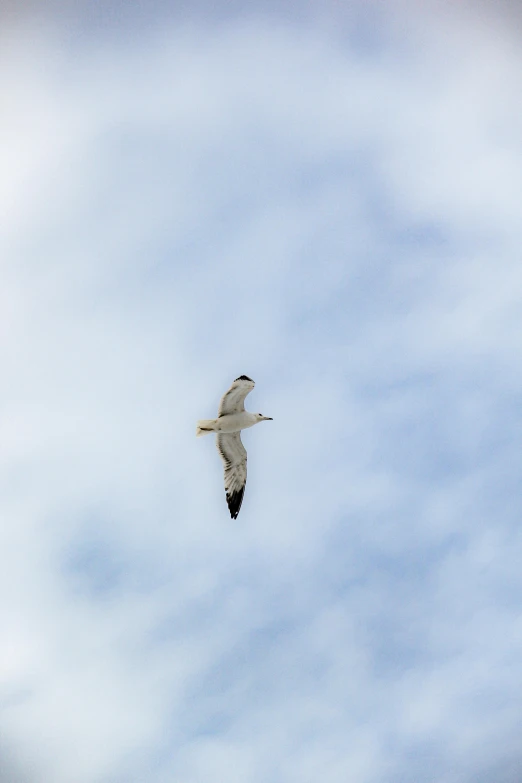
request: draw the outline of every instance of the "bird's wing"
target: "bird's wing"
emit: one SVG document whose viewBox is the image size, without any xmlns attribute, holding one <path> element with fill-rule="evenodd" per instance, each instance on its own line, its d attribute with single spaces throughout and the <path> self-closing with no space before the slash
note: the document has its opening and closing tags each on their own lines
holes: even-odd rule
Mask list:
<svg viewBox="0 0 522 783">
<path fill-rule="evenodd" d="M 218 416 L 238 413 L 244 411 L 244 401 L 247 395 L 251 392 L 255 385 L 254 381 L 243 375 L 234 380 L 229 390 L 225 393 L 221 399 L 218 412 Z"/>
<path fill-rule="evenodd" d="M 247 453 L 242 443 L 239 432 L 232 433 L 218 433 L 216 440 L 216 444 L 224 464 L 224 473 L 226 497 L 229 510 L 232 519 L 236 519 L 240 510 L 245 490 L 247 475 Z"/>
</svg>

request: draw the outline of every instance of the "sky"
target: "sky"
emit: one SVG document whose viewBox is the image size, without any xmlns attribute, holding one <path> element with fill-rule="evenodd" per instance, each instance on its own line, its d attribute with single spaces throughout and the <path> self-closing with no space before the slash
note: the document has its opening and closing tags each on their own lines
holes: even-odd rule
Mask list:
<svg viewBox="0 0 522 783">
<path fill-rule="evenodd" d="M 0 6 L 0 362 L 0 783 L 391 783 L 519 783 L 522 775 L 522 554 L 520 474 L 522 367 L 522 114 L 520 108 L 522 15 L 509 3 L 318 2 L 71 3 L 5 2 Z M 242 434 L 249 454 L 249 476 L 241 514 L 231 521 L 226 507 L 221 461 L 210 438 L 195 439 L 195 421 L 215 416 L 220 396 L 241 373 L 257 381 L 246 406 L 274 419 Z"/>
</svg>

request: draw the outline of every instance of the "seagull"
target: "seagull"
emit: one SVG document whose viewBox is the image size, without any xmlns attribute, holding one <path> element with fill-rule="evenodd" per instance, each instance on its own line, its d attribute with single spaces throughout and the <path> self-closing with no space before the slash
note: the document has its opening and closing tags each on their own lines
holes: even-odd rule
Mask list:
<svg viewBox="0 0 522 783">
<path fill-rule="evenodd" d="M 197 421 L 196 437 L 199 437 L 213 432 L 217 433 L 216 444 L 224 465 L 225 492 L 231 518 L 236 520 L 241 507 L 245 490 L 247 474 L 247 453 L 241 441 L 240 431 L 249 428 L 262 421 L 274 420 L 259 413 L 252 413 L 245 411 L 244 404 L 245 398 L 253 389 L 255 385 L 254 381 L 244 374 L 235 379 L 228 391 L 222 396 L 219 406 L 218 419 L 202 420 Z"/>
</svg>

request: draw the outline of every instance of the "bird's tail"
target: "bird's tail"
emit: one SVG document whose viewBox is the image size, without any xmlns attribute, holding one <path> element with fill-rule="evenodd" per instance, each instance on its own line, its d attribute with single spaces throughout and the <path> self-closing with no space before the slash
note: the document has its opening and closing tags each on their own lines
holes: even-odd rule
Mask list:
<svg viewBox="0 0 522 783">
<path fill-rule="evenodd" d="M 196 438 L 210 433 L 215 431 L 214 427 L 216 420 L 212 419 L 210 420 L 199 420 L 197 423 L 196 434 Z"/>
</svg>

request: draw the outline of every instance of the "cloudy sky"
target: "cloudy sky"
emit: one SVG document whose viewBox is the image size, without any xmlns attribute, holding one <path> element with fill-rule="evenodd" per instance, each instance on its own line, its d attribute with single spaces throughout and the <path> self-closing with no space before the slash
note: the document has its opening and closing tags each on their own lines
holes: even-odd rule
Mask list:
<svg viewBox="0 0 522 783">
<path fill-rule="evenodd" d="M 521 497 L 522 205 L 521 19 L 506 4 L 402 2 L 212 3 L 153 2 L 139 5 L 107 3 L 2 3 L 0 22 L 0 334 L 0 782 L 22 783 L 519 783 L 522 775 L 522 501 Z M 256 380 L 249 407 L 275 419 L 242 436 L 249 451 L 249 481 L 240 517 L 231 522 L 225 502 L 221 464 L 211 439 L 195 440 L 195 419 L 215 416 L 219 396 L 240 373 Z"/>
</svg>

